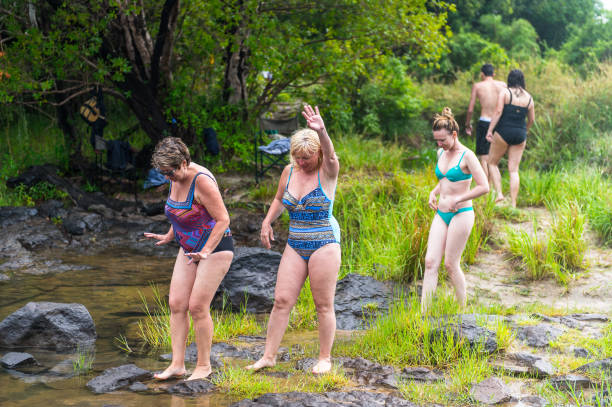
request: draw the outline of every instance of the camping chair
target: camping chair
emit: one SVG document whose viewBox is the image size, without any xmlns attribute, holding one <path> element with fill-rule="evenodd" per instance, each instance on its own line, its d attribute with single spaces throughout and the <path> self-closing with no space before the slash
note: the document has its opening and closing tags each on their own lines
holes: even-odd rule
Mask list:
<svg viewBox="0 0 612 407">
<path fill-rule="evenodd" d="M 254 148 L 255 156 L 255 176 L 257 184 L 266 172 L 272 168 L 277 168 L 282 169 L 288 163 L 289 143 L 289 137 L 299 126 L 298 115 L 287 119 L 278 120 L 274 119 L 259 118 L 259 130 L 255 138 Z M 267 145 L 263 145 L 263 141 L 264 135 L 278 135 L 277 138 Z"/>
</svg>

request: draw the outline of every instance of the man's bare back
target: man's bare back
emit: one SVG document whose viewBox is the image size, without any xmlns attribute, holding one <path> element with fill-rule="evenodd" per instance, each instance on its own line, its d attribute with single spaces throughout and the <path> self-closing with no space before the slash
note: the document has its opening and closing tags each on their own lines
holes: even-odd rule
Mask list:
<svg viewBox="0 0 612 407">
<path fill-rule="evenodd" d="M 479 101 L 481 106 L 481 112 L 479 116 L 489 118 L 493 116 L 496 106 L 499 93 L 506 88 L 506 84 L 504 82 L 496 80 L 491 77 L 486 77 L 483 81 L 474 84 L 472 92 Z"/>
</svg>

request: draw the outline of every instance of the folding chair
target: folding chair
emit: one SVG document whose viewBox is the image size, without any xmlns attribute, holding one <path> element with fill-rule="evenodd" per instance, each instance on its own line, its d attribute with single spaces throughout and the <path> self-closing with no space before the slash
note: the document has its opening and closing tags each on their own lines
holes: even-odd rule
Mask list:
<svg viewBox="0 0 612 407">
<path fill-rule="evenodd" d="M 255 175 L 257 184 L 270 168 L 277 168 L 282 169 L 289 162 L 288 158 L 289 150 L 289 137 L 299 126 L 299 115 L 286 119 L 268 119 L 261 117 L 259 119 L 259 131 L 254 139 L 255 165 Z M 278 134 L 277 139 L 266 145 L 263 145 L 264 136 L 269 135 L 274 135 Z"/>
</svg>

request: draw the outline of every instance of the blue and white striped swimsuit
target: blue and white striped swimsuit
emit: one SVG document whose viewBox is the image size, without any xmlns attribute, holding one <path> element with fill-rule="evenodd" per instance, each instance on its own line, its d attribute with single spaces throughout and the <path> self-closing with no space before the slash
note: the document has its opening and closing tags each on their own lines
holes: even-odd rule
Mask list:
<svg viewBox="0 0 612 407">
<path fill-rule="evenodd" d="M 318 249 L 330 243 L 340 243 L 340 230 L 337 220 L 332 216 L 333 205 L 333 201 L 327 197 L 321 186 L 319 172 L 318 177 L 319 184 L 317 188 L 307 194 L 299 200 L 292 196 L 288 189 L 289 182 L 293 171 L 292 166 L 284 193 L 282 203 L 287 208 L 290 218 L 288 244 L 307 262 L 312 254 Z"/>
</svg>

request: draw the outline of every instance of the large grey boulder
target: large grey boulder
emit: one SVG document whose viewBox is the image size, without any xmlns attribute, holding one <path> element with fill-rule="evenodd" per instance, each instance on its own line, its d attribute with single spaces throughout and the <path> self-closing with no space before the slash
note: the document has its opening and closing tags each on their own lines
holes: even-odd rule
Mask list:
<svg viewBox="0 0 612 407">
<path fill-rule="evenodd" d="M 4 228 L 10 225 L 22 223 L 32 218 L 38 214 L 38 210 L 34 208 L 24 207 L 0 207 L 0 228 Z"/>
<path fill-rule="evenodd" d="M 281 257 L 280 253 L 256 247 L 237 247 L 232 264 L 227 274 L 221 283 L 217 292 L 216 307 L 220 306 L 224 295 L 234 310 L 239 310 L 246 298 L 246 310 L 250 312 L 269 312 L 272 308 L 277 272 Z"/>
<path fill-rule="evenodd" d="M 2 356 L 0 360 L 0 364 L 4 367 L 8 369 L 15 369 L 21 367 L 35 365 L 40 365 L 37 361 L 32 355 L 28 353 L 16 352 L 10 352 Z"/>
<path fill-rule="evenodd" d="M 93 320 L 87 309 L 81 304 L 74 303 L 30 302 L 4 319 L 0 324 L 0 346 L 9 348 L 20 347 L 31 347 L 49 349 L 60 351 L 68 351 L 73 350 L 80 346 L 85 347 L 91 346 L 95 343 L 96 333 Z"/>
<path fill-rule="evenodd" d="M 152 376 L 151 372 L 140 368 L 133 364 L 129 364 L 107 369 L 101 375 L 96 377 L 88 382 L 87 386 L 92 392 L 100 394 L 103 393 L 107 393 L 129 386 L 138 381 L 148 379 Z"/>
<path fill-rule="evenodd" d="M 392 295 L 392 288 L 389 284 L 378 281 L 371 277 L 357 274 L 349 274 L 339 281 L 338 280 L 334 303 L 335 307 L 337 328 L 347 330 L 364 329 L 369 319 L 381 313 L 385 313 L 388 309 L 390 299 Z"/>
</svg>

